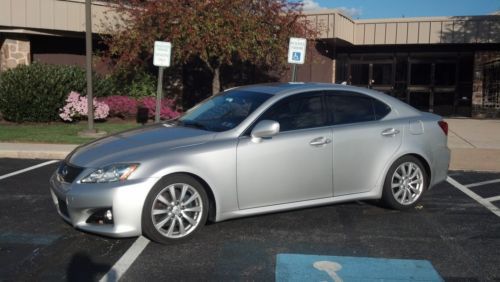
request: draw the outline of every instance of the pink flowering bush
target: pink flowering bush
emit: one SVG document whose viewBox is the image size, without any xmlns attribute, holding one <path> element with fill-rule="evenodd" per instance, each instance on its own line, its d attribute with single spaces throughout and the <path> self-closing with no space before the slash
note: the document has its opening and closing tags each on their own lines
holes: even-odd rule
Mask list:
<svg viewBox="0 0 500 282">
<path fill-rule="evenodd" d="M 176 117 L 180 115 L 181 114 L 175 107 L 175 105 L 174 100 L 165 98 L 162 101 L 160 111 L 160 117 L 163 119 L 171 119 Z M 146 97 L 139 100 L 139 105 L 149 110 L 149 118 L 153 118 L 155 117 L 156 107 L 156 98 L 154 97 Z"/>
<path fill-rule="evenodd" d="M 115 117 L 124 118 L 133 117 L 137 114 L 137 110 L 138 104 L 137 100 L 131 97 L 126 96 L 122 96 L 114 95 L 116 96 L 111 96 L 99 99 L 99 101 L 104 103 L 109 106 L 109 117 Z"/>
<path fill-rule="evenodd" d="M 65 121 L 71 121 L 76 120 L 83 117 L 83 116 L 87 116 L 88 110 L 88 102 L 87 97 L 81 95 L 77 92 L 73 91 L 69 93 L 69 94 L 66 100 L 67 104 L 63 108 L 59 109 L 59 116 Z M 109 106 L 102 102 L 98 102 L 95 98 L 93 101 L 94 113 L 94 119 L 98 120 L 106 118 L 109 114 Z"/>
</svg>

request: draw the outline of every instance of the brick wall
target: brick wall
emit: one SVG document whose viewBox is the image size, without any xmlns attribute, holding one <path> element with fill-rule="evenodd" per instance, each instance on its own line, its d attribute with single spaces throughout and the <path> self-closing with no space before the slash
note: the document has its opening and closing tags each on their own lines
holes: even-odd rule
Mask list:
<svg viewBox="0 0 500 282">
<path fill-rule="evenodd" d="M 500 51 L 479 51 L 475 53 L 474 60 L 474 72 L 472 100 L 472 116 L 480 118 L 496 118 L 500 117 L 500 99 L 495 101 L 486 97 L 484 91 L 485 84 L 484 67 L 487 64 L 500 59 Z"/>
</svg>

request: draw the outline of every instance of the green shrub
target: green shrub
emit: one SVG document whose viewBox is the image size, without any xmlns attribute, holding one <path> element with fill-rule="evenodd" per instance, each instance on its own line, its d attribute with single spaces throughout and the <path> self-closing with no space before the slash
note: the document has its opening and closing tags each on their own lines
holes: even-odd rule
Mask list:
<svg viewBox="0 0 500 282">
<path fill-rule="evenodd" d="M 59 120 L 59 109 L 63 107 L 68 94 L 73 90 L 86 96 L 86 81 L 85 70 L 76 66 L 51 65 L 36 63 L 26 66 L 22 65 L 0 74 L 0 115 L 6 120 L 18 122 L 46 122 Z M 156 91 L 156 77 L 142 70 L 123 71 L 107 76 L 93 74 L 93 97 L 104 97 L 114 95 L 130 96 L 136 98 L 140 98 L 155 95 Z"/>
<path fill-rule="evenodd" d="M 117 70 L 110 76 L 105 80 L 111 85 L 113 85 L 113 95 L 129 96 L 137 99 L 150 96 L 154 96 L 156 93 L 157 80 L 156 77 L 143 70 L 139 69 L 130 70 L 126 69 L 120 69 L 122 70 Z"/>
<path fill-rule="evenodd" d="M 157 80 L 154 76 L 148 73 L 143 71 L 135 73 L 137 74 L 132 78 L 131 82 L 128 86 L 128 95 L 137 98 L 141 98 L 150 96 L 154 96 L 156 94 Z"/>
<path fill-rule="evenodd" d="M 5 120 L 20 122 L 28 121 L 37 122 L 45 122 L 59 120 L 59 109 L 64 106 L 68 94 L 73 90 L 86 96 L 86 75 L 84 69 L 76 66 L 52 65 L 36 63 L 28 66 L 22 65 L 0 74 L 0 111 Z M 93 97 L 101 97 L 113 95 L 119 92 L 119 89 L 123 87 L 123 81 L 114 80 L 112 77 L 104 77 L 94 73 L 93 76 Z"/>
<path fill-rule="evenodd" d="M 17 122 L 29 121 L 42 122 L 54 121 L 59 119 L 58 114 L 59 108 L 64 106 L 66 97 L 70 91 L 82 91 L 86 85 L 84 69 L 74 66 L 70 66 L 48 65 L 35 63 L 28 66 L 22 65 L 10 70 L 3 72 L 0 76 L 0 110 L 4 119 Z"/>
</svg>

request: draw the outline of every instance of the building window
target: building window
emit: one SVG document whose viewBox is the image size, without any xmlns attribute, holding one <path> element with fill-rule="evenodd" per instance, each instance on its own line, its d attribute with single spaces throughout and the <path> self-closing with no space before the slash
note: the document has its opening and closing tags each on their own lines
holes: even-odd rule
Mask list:
<svg viewBox="0 0 500 282">
<path fill-rule="evenodd" d="M 456 84 L 456 63 L 437 63 L 435 66 L 435 85 L 440 86 L 451 86 Z"/>
<path fill-rule="evenodd" d="M 431 84 L 431 64 L 429 63 L 416 63 L 411 65 L 411 79 L 410 84 L 413 85 L 427 85 Z"/>
<path fill-rule="evenodd" d="M 352 79 L 351 83 L 354 85 L 364 86 L 369 85 L 369 64 L 352 64 L 351 67 L 351 79 Z"/>
<path fill-rule="evenodd" d="M 391 85 L 392 83 L 392 64 L 373 64 L 373 84 L 376 85 Z"/>
</svg>

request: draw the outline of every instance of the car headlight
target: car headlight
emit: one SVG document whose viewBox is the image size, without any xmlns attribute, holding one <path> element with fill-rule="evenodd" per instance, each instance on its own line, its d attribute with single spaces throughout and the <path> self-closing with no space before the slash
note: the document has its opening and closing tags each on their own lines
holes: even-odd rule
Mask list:
<svg viewBox="0 0 500 282">
<path fill-rule="evenodd" d="M 126 180 L 137 168 L 140 164 L 113 164 L 97 169 L 85 177 L 80 180 L 81 183 L 103 183 L 121 181 Z"/>
</svg>

